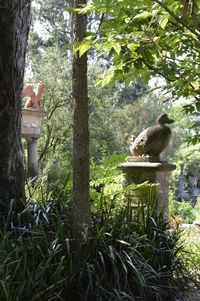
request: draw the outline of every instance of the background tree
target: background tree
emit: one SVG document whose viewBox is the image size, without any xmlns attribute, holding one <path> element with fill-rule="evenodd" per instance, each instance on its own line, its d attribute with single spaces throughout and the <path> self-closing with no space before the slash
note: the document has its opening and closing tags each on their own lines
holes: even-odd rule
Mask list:
<svg viewBox="0 0 200 301">
<path fill-rule="evenodd" d="M 16 0 L 0 1 L 0 37 L 1 41 L 0 46 L 0 143 L 0 196 L 1 206 L 0 210 L 1 214 L 7 210 L 7 203 L 12 199 L 17 199 L 17 207 L 21 207 L 21 201 L 24 197 L 24 181 L 23 158 L 21 140 L 21 104 L 25 62 L 26 46 L 31 18 L 31 0 L 21 0 L 19 6 L 19 1 Z"/>
<path fill-rule="evenodd" d="M 177 169 L 173 172 L 172 177 L 174 187 L 178 187 L 178 183 L 180 171 L 180 165 L 184 163 L 185 184 L 185 188 L 194 187 L 198 186 L 199 187 L 200 174 L 200 170 L 199 165 L 200 167 L 200 154 L 199 149 L 200 145 L 199 144 L 187 146 L 184 142 L 177 151 L 175 155 L 177 165 Z"/>
<path fill-rule="evenodd" d="M 95 45 L 101 56 L 107 55 L 110 60 L 110 66 L 106 73 L 98 80 L 104 85 L 108 84 L 113 85 L 116 80 L 121 81 L 125 81 L 127 85 L 139 75 L 147 82 L 151 76 L 162 76 L 165 80 L 165 84 L 161 88 L 171 92 L 174 99 L 182 97 L 187 99 L 188 103 L 184 105 L 184 111 L 191 113 L 199 110 L 200 102 L 200 95 L 199 72 L 200 58 L 199 54 L 200 44 L 200 25 L 199 21 L 200 11 L 200 4 L 198 0 L 183 1 L 177 0 L 159 1 L 160 0 L 151 1 L 147 0 L 141 1 L 124 0 L 98 1 L 95 0 L 86 7 L 82 9 L 82 13 L 89 13 L 94 11 L 105 16 L 98 31 L 90 34 L 90 40 L 87 38 L 85 45 Z M 79 45 L 79 49 L 86 46 Z M 198 140 L 198 134 L 194 138 Z"/>
<path fill-rule="evenodd" d="M 37 85 L 40 81 L 44 82 L 46 86 L 42 100 L 42 104 L 45 108 L 47 112 L 47 118 L 44 118 L 43 123 L 42 131 L 44 138 L 39 140 L 39 158 L 40 168 L 45 166 L 46 162 L 54 157 L 59 158 L 62 165 L 66 164 L 66 171 L 70 164 L 71 169 L 72 155 L 72 86 L 71 74 L 72 70 L 71 61 L 67 59 L 67 58 L 61 49 L 56 45 L 51 47 L 46 48 L 42 54 L 34 54 L 31 58 L 31 73 L 29 68 L 27 69 L 26 76 L 26 82 Z"/>
<path fill-rule="evenodd" d="M 42 43 L 41 46 L 46 47 L 52 46 L 57 44 L 62 51 L 65 45 L 72 42 L 73 20 L 73 14 L 66 10 L 73 5 L 73 0 L 58 0 L 54 1 L 50 0 L 45 1 L 39 0 L 35 0 L 34 15 L 33 13 L 34 20 L 33 27 L 31 32 L 33 37 L 37 38 L 37 33 L 34 29 L 34 24 L 39 24 L 43 28 L 46 33 L 46 36 L 43 35 Z M 66 48 L 64 53 L 67 53 Z"/>
<path fill-rule="evenodd" d="M 73 220 L 74 228 L 79 231 L 85 231 L 90 225 L 91 216 L 90 212 L 89 195 L 89 137 L 88 114 L 88 95 L 87 72 L 87 51 L 80 58 L 80 52 L 78 51 L 73 55 L 72 68 L 72 85 L 73 107 L 73 201 Z M 74 14 L 73 41 L 75 43 L 83 41 L 85 37 L 87 20 L 86 15 Z M 74 7 L 77 8 L 86 3 L 86 0 L 74 0 Z"/>
<path fill-rule="evenodd" d="M 62 49 L 56 45 L 46 48 L 31 55 L 28 52 L 28 66 L 26 74 L 26 82 L 37 85 L 38 82 L 43 81 L 46 85 L 42 102 L 48 114 L 47 118 L 44 118 L 42 132 L 44 136 L 38 142 L 39 159 L 40 163 L 39 166 L 40 170 L 45 169 L 45 165 L 54 157 L 60 158 L 60 177 L 72 172 L 72 119 L 71 115 L 72 109 L 72 95 L 71 86 L 72 82 L 71 75 L 71 61 L 67 59 Z M 94 162 L 98 164 L 106 157 L 108 157 L 115 153 L 122 153 L 126 151 L 128 146 L 127 141 L 133 130 L 132 125 L 135 121 L 134 129 L 138 119 L 137 110 L 140 100 L 139 95 L 143 95 L 143 90 L 148 89 L 141 83 L 132 83 L 128 89 L 122 84 L 118 84 L 110 90 L 106 87 L 96 86 L 95 84 L 99 74 L 102 72 L 102 65 L 90 63 L 88 67 L 89 120 L 90 140 L 90 155 Z M 129 114 L 129 119 L 125 120 L 128 114 L 123 114 L 125 104 L 129 104 L 133 106 L 132 114 Z M 152 101 L 148 104 L 141 105 L 143 112 L 142 116 L 146 114 L 146 106 L 153 113 Z M 151 112 L 146 120 L 150 120 L 146 124 L 151 124 Z M 138 131 L 140 131 L 142 123 L 138 125 Z M 154 96 L 149 96 L 153 101 Z M 127 133 L 127 126 L 129 130 Z"/>
<path fill-rule="evenodd" d="M 169 94 L 165 97 L 161 94 L 150 93 L 147 86 L 144 83 L 144 79 L 140 76 L 134 81 L 131 80 L 128 87 L 121 81 L 115 83 L 111 90 L 106 86 L 95 85 L 98 75 L 103 73 L 105 69 L 110 63 L 105 55 L 106 61 L 94 65 L 94 61 L 89 59 L 88 73 L 89 117 L 90 141 L 90 153 L 92 160 L 95 164 L 101 164 L 102 160 L 114 154 L 119 153 L 129 152 L 129 140 L 132 135 L 136 136 L 145 128 L 154 124 L 158 115 L 163 112 L 169 113 L 177 122 L 173 126 L 173 138 L 170 145 L 163 156 L 171 160 L 175 160 L 177 151 L 187 136 L 194 136 L 196 133 L 194 129 L 186 130 L 191 121 L 196 122 L 197 118 L 190 118 L 181 113 L 181 106 L 177 107 L 172 106 L 172 101 L 169 101 Z M 72 175 L 72 122 L 71 113 L 72 109 L 71 88 L 71 68 L 66 49 L 57 42 L 57 37 L 54 30 L 50 30 L 49 35 L 54 42 L 45 44 L 49 36 L 44 37 L 40 31 L 36 32 L 39 36 L 36 44 L 34 38 L 36 28 L 33 21 L 34 35 L 30 36 L 29 42 L 28 65 L 26 78 L 27 82 L 36 84 L 42 79 L 46 84 L 46 89 L 44 94 L 43 103 L 48 113 L 48 117 L 43 121 L 43 130 L 44 138 L 39 140 L 39 146 L 40 168 L 46 172 L 48 166 L 55 157 L 59 159 L 60 163 L 59 168 L 59 177 L 63 179 L 70 173 Z M 44 13 L 45 7 L 43 7 L 36 19 L 42 25 L 49 21 L 41 18 L 41 12 Z M 59 25 L 58 19 L 59 13 L 52 14 L 53 23 Z M 53 4 L 50 0 L 48 8 Z M 49 22 L 47 26 L 51 29 Z M 63 10 L 67 8 L 64 5 Z M 62 6 L 58 9 L 62 10 Z"/>
</svg>

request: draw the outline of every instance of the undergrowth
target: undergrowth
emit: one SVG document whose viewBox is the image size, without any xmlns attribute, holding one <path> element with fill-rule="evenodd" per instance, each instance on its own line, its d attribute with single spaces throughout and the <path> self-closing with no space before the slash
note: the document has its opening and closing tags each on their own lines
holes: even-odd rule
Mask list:
<svg viewBox="0 0 200 301">
<path fill-rule="evenodd" d="M 42 194 L 37 192 L 38 196 L 37 202 L 30 198 L 27 207 L 18 217 L 18 221 L 12 221 L 12 208 L 10 208 L 10 214 L 0 232 L 0 300 L 11 301 L 42 301 L 60 300 L 64 301 L 73 300 L 101 301 L 112 300 L 140 300 L 144 301 L 165 300 L 175 300 L 181 290 L 189 283 L 190 279 L 179 255 L 182 251 L 184 242 L 180 242 L 180 230 L 170 230 L 168 224 L 164 219 L 162 213 L 156 210 L 156 198 L 149 192 L 149 199 L 144 207 L 141 199 L 139 209 L 133 212 L 133 208 L 128 196 L 123 202 L 123 206 L 114 206 L 110 201 L 105 205 L 106 200 L 103 195 L 96 202 L 104 202 L 98 206 L 94 206 L 95 200 L 92 200 L 93 205 L 92 223 L 89 235 L 84 235 L 77 240 L 72 235 L 71 204 L 70 198 L 66 202 L 66 197 L 54 189 L 53 193 Z M 41 198 L 45 196 L 45 201 Z"/>
</svg>

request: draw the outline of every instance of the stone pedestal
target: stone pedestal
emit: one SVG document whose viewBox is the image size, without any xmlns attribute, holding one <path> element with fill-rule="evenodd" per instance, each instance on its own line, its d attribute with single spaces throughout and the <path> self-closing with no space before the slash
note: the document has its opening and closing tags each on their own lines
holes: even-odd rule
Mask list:
<svg viewBox="0 0 200 301">
<path fill-rule="evenodd" d="M 28 175 L 31 177 L 35 177 L 37 175 L 38 171 L 38 165 L 37 150 L 37 146 L 38 140 L 40 137 L 41 136 L 36 136 L 34 137 L 26 137 L 26 139 L 28 147 Z"/>
<path fill-rule="evenodd" d="M 47 114 L 43 108 L 41 107 L 36 108 L 38 109 L 22 109 L 22 122 L 21 129 L 22 137 L 25 137 L 25 139 L 27 134 L 29 136 L 40 135 L 40 131 L 42 123 L 42 118 L 47 115 Z"/>
<path fill-rule="evenodd" d="M 28 147 L 28 175 L 32 178 L 36 176 L 38 172 L 38 166 L 37 147 L 38 139 L 42 136 L 40 133 L 40 129 L 42 124 L 42 120 L 43 116 L 47 115 L 43 108 L 39 107 L 36 109 L 22 109 L 22 127 L 21 129 L 22 137 L 26 139 Z"/>
<path fill-rule="evenodd" d="M 164 163 L 138 162 L 126 162 L 117 167 L 119 168 L 123 171 L 125 180 L 125 185 L 128 185 L 133 183 L 138 184 L 144 183 L 146 181 L 150 182 L 148 183 L 153 183 L 158 184 L 157 192 L 158 198 L 158 203 L 159 207 L 163 209 L 166 219 L 168 219 L 168 205 L 169 199 L 168 201 L 169 178 L 169 173 L 177 167 L 173 164 Z"/>
</svg>

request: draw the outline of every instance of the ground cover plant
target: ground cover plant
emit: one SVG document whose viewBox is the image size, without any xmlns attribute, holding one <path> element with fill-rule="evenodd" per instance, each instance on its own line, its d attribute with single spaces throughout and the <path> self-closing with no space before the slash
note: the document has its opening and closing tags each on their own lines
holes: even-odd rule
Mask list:
<svg viewBox="0 0 200 301">
<path fill-rule="evenodd" d="M 185 264 L 190 271 L 196 279 L 197 282 L 200 281 L 200 232 L 198 228 L 194 227 L 190 227 L 190 228 L 184 230 L 183 233 L 182 239 L 184 240 L 185 245 L 184 252 L 182 255 L 184 259 Z"/>
<path fill-rule="evenodd" d="M 195 221 L 199 221 L 200 219 L 200 209 L 198 201 L 194 206 L 192 203 L 192 201 L 187 200 L 177 201 L 172 197 L 170 197 L 170 214 L 172 219 L 180 219 L 181 223 L 191 224 Z"/>
<path fill-rule="evenodd" d="M 104 189 L 91 201 L 92 213 L 92 222 L 90 233 L 84 233 L 78 240 L 74 239 L 72 226 L 72 213 L 70 193 L 66 185 L 61 189 L 50 190 L 44 194 L 45 184 L 43 190 L 36 191 L 37 201 L 30 195 L 27 207 L 18 217 L 18 221 L 12 219 L 12 208 L 10 208 L 10 214 L 5 220 L 4 225 L 1 229 L 0 258 L 0 300 L 25 300 L 29 301 L 40 300 L 175 300 L 179 293 L 191 280 L 187 270 L 183 264 L 181 254 L 184 244 L 180 239 L 180 229 L 170 230 L 161 213 L 157 214 L 155 207 L 157 201 L 152 192 L 153 187 L 145 184 L 145 190 L 148 186 L 148 203 L 134 213 L 129 198 L 123 199 L 123 191 L 116 188 L 115 180 L 118 175 L 113 175 L 113 181 L 110 173 L 109 183 L 105 184 Z M 115 156 L 110 163 L 106 160 L 106 165 L 114 166 L 114 162 L 118 161 Z M 114 203 L 117 198 L 121 198 L 121 205 L 116 201 L 117 207 Z M 124 189 L 124 196 L 130 195 L 127 189 Z M 107 194 L 107 199 L 104 195 L 104 190 Z M 130 187 L 134 190 L 139 187 Z M 113 190 L 111 185 L 115 185 Z M 139 189 L 143 189 L 140 185 Z"/>
</svg>

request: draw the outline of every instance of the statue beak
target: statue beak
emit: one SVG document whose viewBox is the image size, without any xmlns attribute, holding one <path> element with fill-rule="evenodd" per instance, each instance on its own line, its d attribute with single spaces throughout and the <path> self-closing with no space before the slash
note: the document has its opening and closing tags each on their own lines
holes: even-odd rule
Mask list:
<svg viewBox="0 0 200 301">
<path fill-rule="evenodd" d="M 167 121 L 168 124 L 174 123 L 174 120 L 172 119 L 168 119 L 168 123 Z"/>
</svg>

